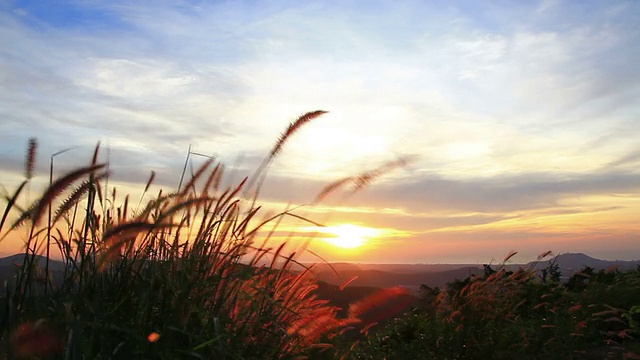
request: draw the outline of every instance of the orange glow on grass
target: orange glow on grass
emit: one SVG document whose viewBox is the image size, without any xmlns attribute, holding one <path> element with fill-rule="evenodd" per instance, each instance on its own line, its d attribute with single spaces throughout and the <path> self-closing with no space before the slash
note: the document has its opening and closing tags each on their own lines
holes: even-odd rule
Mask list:
<svg viewBox="0 0 640 360">
<path fill-rule="evenodd" d="M 151 332 L 148 336 L 147 338 L 149 342 L 153 343 L 157 342 L 160 338 L 160 334 L 159 334 L 156 332 Z"/>
</svg>

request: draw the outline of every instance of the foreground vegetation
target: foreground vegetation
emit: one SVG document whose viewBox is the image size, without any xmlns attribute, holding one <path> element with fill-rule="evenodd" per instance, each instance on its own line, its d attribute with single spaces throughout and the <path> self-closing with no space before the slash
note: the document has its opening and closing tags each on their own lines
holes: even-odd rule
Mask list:
<svg viewBox="0 0 640 360">
<path fill-rule="evenodd" d="M 415 359 L 505 359 L 636 358 L 640 299 L 640 270 L 622 273 L 616 270 L 596 272 L 588 268 L 563 284 L 553 263 L 540 274 L 532 269 L 513 272 L 487 266 L 483 275 L 455 282 L 443 290 L 423 287 L 420 302 L 413 311 L 389 323 L 389 317 L 416 299 L 403 288 L 366 289 L 366 296 L 358 296 L 343 287 L 321 289 L 309 270 L 295 260 L 301 252 L 285 253 L 283 244 L 271 248 L 269 239 L 280 222 L 288 217 L 319 225 L 292 212 L 262 215 L 258 200 L 259 188 L 274 157 L 281 151 L 287 139 L 303 125 L 325 113 L 320 111 L 304 114 L 289 126 L 252 177 L 225 186 L 224 167 L 210 160 L 193 172 L 190 180 L 171 193 L 161 192 L 144 202 L 154 178 L 153 172 L 139 201 L 119 197 L 115 188 L 107 188 L 108 164 L 101 163 L 97 146 L 89 164 L 54 180 L 37 200 L 22 209 L 19 198 L 32 179 L 37 143 L 30 142 L 24 180 L 14 192 L 5 194 L 7 205 L 0 222 L 0 237 L 26 230 L 25 246 L 0 293 L 0 358 L 15 359 L 177 359 Z M 401 159 L 374 170 L 329 184 L 316 198 L 317 202 L 343 185 L 358 190 L 383 173 L 405 163 Z M 334 303 L 319 297 L 319 291 L 344 292 L 351 303 Z M 61 263 L 48 260 L 55 253 L 63 258 Z M 292 272 L 294 265 L 305 270 Z"/>
<path fill-rule="evenodd" d="M 445 290 L 423 286 L 421 306 L 390 324 L 381 331 L 364 339 L 350 355 L 357 359 L 405 359 L 413 358 L 430 359 L 640 359 L 640 348 L 637 338 L 640 334 L 640 269 L 623 272 L 613 269 L 595 271 L 588 267 L 577 273 L 565 282 L 561 282 L 559 269 L 552 261 L 549 266 L 541 271 L 523 269 L 513 272 L 500 267 L 496 269 L 486 265 L 484 274 L 451 283 Z"/>
<path fill-rule="evenodd" d="M 323 110 L 304 114 L 289 126 L 252 177 L 223 188 L 224 167 L 210 160 L 193 172 L 191 179 L 172 193 L 160 192 L 150 201 L 133 206 L 128 196 L 119 199 L 115 188 L 107 190 L 108 164 L 99 163 L 99 146 L 95 150 L 90 165 L 75 170 L 52 182 L 42 196 L 25 209 L 18 207 L 19 197 L 32 178 L 37 144 L 32 140 L 27 154 L 25 180 L 13 194 L 5 194 L 7 205 L 0 224 L 3 238 L 23 228 L 28 230 L 24 250 L 14 274 L 5 283 L 0 299 L 0 357 L 19 358 L 105 359 L 110 358 L 167 358 L 284 359 L 311 356 L 329 347 L 326 340 L 346 326 L 359 323 L 357 306 L 345 317 L 337 316 L 338 308 L 316 297 L 317 284 L 307 271 L 289 271 L 296 260 L 296 253 L 284 254 L 284 243 L 274 248 L 269 246 L 270 235 L 284 217 L 294 217 L 302 221 L 310 221 L 288 211 L 260 218 L 257 195 L 269 165 L 282 149 L 286 140 L 305 124 L 322 115 Z M 368 176 L 343 179 L 327 188 L 318 197 L 318 201 L 338 187 L 351 184 L 356 190 L 378 175 L 379 171 Z M 61 254 L 63 265 L 57 266 L 43 255 Z M 153 172 L 143 192 L 143 199 L 154 179 Z M 9 225 L 10 213 L 17 219 Z"/>
</svg>

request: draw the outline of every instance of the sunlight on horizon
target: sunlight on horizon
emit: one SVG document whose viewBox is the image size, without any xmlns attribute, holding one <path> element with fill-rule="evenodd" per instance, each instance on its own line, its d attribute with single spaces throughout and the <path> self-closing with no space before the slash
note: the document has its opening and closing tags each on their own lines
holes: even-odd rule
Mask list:
<svg viewBox="0 0 640 360">
<path fill-rule="evenodd" d="M 327 236 L 321 236 L 322 240 L 339 248 L 348 249 L 358 248 L 367 244 L 367 240 L 379 237 L 382 235 L 383 231 L 374 228 L 351 224 L 342 224 L 323 227 L 314 227 L 313 230 Z"/>
</svg>

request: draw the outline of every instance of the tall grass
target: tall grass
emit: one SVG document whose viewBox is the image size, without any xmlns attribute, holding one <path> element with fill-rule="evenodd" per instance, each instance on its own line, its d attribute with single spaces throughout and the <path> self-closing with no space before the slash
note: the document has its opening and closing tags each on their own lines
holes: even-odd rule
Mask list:
<svg viewBox="0 0 640 360">
<path fill-rule="evenodd" d="M 357 317 L 337 318 L 338 309 L 319 299 L 314 291 L 317 286 L 308 269 L 296 272 L 291 271 L 297 254 L 284 252 L 284 244 L 274 248 L 268 246 L 268 232 L 283 218 L 291 216 L 308 221 L 288 211 L 263 219 L 255 197 L 249 200 L 242 194 L 257 182 L 254 194 L 258 193 L 266 169 L 296 129 L 325 113 L 316 111 L 304 115 L 290 125 L 251 179 L 245 178 L 227 187 L 221 187 L 225 175 L 223 166 L 210 159 L 194 172 L 192 178 L 174 192 L 159 191 L 153 199 L 132 208 L 129 197 L 120 198 L 115 188 L 107 190 L 101 183 L 108 179 L 108 164 L 99 162 L 100 148 L 96 147 L 91 162 L 53 181 L 43 194 L 26 209 L 17 208 L 16 202 L 32 175 L 36 142 L 30 143 L 27 159 L 26 179 L 13 194 L 6 196 L 7 204 L 0 226 L 3 238 L 22 227 L 29 229 L 22 257 L 13 277 L 6 282 L 0 300 L 0 357 L 14 358 L 47 357 L 71 359 L 139 358 L 272 359 L 303 358 L 328 347 L 323 341 L 347 326 L 360 321 Z M 62 258 L 62 266 L 39 257 L 50 245 Z M 11 211 L 17 212 L 15 221 L 9 226 L 7 220 Z M 50 208 L 53 215 L 43 224 L 44 213 Z M 154 179 L 153 172 L 143 191 L 148 191 Z"/>
<path fill-rule="evenodd" d="M 568 282 L 546 281 L 533 267 L 510 271 L 503 264 L 494 269 L 487 265 L 484 273 L 450 283 L 446 289 L 424 287 L 423 306 L 402 318 L 396 320 L 384 329 L 364 341 L 354 350 L 350 352 L 351 358 L 364 360 L 417 358 L 454 359 L 638 359 L 638 332 L 633 323 L 638 320 L 636 308 L 640 297 L 640 268 L 624 272 L 614 270 L 584 271 L 575 274 Z"/>
</svg>

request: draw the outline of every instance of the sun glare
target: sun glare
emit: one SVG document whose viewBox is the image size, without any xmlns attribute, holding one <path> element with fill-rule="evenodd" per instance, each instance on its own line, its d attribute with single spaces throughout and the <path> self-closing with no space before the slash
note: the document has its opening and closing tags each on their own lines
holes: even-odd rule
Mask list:
<svg viewBox="0 0 640 360">
<path fill-rule="evenodd" d="M 333 245 L 341 248 L 348 249 L 360 247 L 366 243 L 367 239 L 377 237 L 380 232 L 379 230 L 372 228 L 349 224 L 341 224 L 343 225 L 329 226 L 319 229 L 319 231 L 328 235 L 324 240 Z"/>
</svg>

